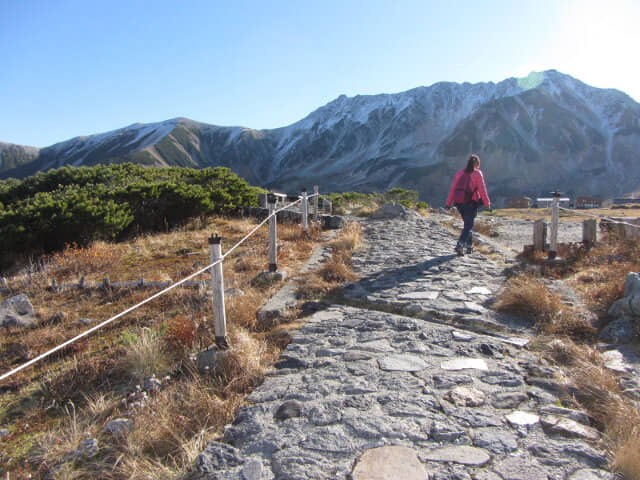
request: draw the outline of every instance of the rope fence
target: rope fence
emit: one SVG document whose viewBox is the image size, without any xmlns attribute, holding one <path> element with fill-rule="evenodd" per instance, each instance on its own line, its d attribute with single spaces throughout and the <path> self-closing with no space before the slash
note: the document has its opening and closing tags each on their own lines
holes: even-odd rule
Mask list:
<svg viewBox="0 0 640 480">
<path fill-rule="evenodd" d="M 592 214 L 585 212 L 574 210 L 563 207 L 557 207 L 561 210 L 568 211 L 578 215 L 582 215 L 591 217 L 596 219 L 603 220 L 616 224 L 626 225 L 631 227 L 640 229 L 640 225 L 633 224 L 608 217 L 600 216 Z"/>
<path fill-rule="evenodd" d="M 640 229 L 640 225 L 635 224 L 607 217 L 599 216 L 585 212 L 569 209 L 564 207 L 560 207 L 560 192 L 553 192 L 551 211 L 551 228 L 548 252 L 548 257 L 551 261 L 556 258 L 558 245 L 559 212 L 561 210 L 593 218 L 583 221 L 583 242 L 586 246 L 595 244 L 596 240 L 597 220 L 601 220 L 601 228 L 603 224 L 612 225 L 618 225 L 622 226 L 621 233 L 626 237 L 640 238 L 639 231 L 634 231 L 628 232 L 625 227 L 631 227 L 635 229 Z M 542 219 L 534 221 L 533 242 L 533 251 L 544 251 L 546 246 L 546 231 L 547 223 Z"/>
<path fill-rule="evenodd" d="M 271 203 L 268 216 L 225 253 L 221 255 L 220 248 L 220 237 L 214 236 L 209 239 L 212 260 L 210 264 L 158 292 L 108 319 L 53 348 L 0 376 L 0 382 L 74 343 L 151 301 L 167 293 L 212 268 L 220 265 L 217 277 L 212 270 L 212 281 L 214 304 L 214 322 L 216 342 L 221 348 L 228 348 L 228 342 L 226 334 L 226 320 L 224 310 L 224 289 L 222 283 L 221 264 L 223 260 L 260 229 L 267 221 L 275 224 L 278 213 L 302 202 L 302 226 L 306 231 L 308 199 L 319 197 L 317 191 L 309 196 L 304 189 L 302 195 L 296 200 L 279 208 L 275 208 L 275 200 Z M 270 243 L 274 243 L 276 238 L 270 238 Z"/>
</svg>

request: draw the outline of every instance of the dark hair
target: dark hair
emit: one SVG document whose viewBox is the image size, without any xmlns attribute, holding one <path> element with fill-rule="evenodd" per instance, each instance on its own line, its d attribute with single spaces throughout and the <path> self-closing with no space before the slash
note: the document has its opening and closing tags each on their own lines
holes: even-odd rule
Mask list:
<svg viewBox="0 0 640 480">
<path fill-rule="evenodd" d="M 466 173 L 471 173 L 474 171 L 475 167 L 480 165 L 480 159 L 478 155 L 474 154 L 471 154 L 469 158 L 465 170 Z"/>
</svg>

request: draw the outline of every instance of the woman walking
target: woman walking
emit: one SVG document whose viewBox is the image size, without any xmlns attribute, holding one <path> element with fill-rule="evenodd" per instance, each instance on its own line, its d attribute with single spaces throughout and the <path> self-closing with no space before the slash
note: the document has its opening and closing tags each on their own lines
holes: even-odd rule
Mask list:
<svg viewBox="0 0 640 480">
<path fill-rule="evenodd" d="M 469 158 L 468 162 L 465 168 L 456 172 L 446 203 L 447 208 L 455 205 L 463 220 L 464 226 L 455 248 L 456 253 L 461 257 L 465 248 L 467 254 L 471 253 L 473 248 L 472 237 L 472 229 L 481 202 L 485 207 L 490 208 L 490 200 L 486 190 L 483 174 L 480 169 L 480 160 L 478 155 L 472 154 Z"/>
</svg>

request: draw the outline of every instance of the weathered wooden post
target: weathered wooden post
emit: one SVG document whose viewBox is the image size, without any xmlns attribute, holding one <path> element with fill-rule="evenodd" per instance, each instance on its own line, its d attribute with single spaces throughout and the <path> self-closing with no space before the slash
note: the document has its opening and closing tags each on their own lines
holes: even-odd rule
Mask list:
<svg viewBox="0 0 640 480">
<path fill-rule="evenodd" d="M 543 251 L 545 246 L 547 229 L 547 225 L 544 219 L 539 219 L 534 222 L 533 239 L 533 245 L 534 251 Z"/>
<path fill-rule="evenodd" d="M 268 250 L 269 268 L 269 272 L 276 272 L 277 270 L 277 215 L 274 215 L 269 218 L 269 252 Z M 276 210 L 276 196 L 273 194 L 269 194 L 268 199 L 269 215 L 272 215 Z"/>
<path fill-rule="evenodd" d="M 210 247 L 210 259 L 211 263 L 219 262 L 211 268 L 214 321 L 215 343 L 219 349 L 226 350 L 229 346 L 226 329 L 226 318 L 224 298 L 224 289 L 221 246 L 221 240 L 223 239 L 215 234 L 208 239 Z"/>
<path fill-rule="evenodd" d="M 587 219 L 589 220 L 584 220 L 583 225 L 583 243 L 588 247 L 592 246 L 596 243 L 597 221 L 594 219 Z"/>
<path fill-rule="evenodd" d="M 307 232 L 308 228 L 308 200 L 306 188 L 302 190 L 302 228 L 304 232 Z"/>
<path fill-rule="evenodd" d="M 322 208 L 324 213 L 330 215 L 331 215 L 332 211 L 332 204 L 328 199 L 324 198 L 322 200 Z"/>
<path fill-rule="evenodd" d="M 268 197 L 267 199 L 268 194 L 266 194 L 260 193 L 262 194 L 258 194 L 259 206 L 261 208 L 267 208 L 268 204 Z"/>
<path fill-rule="evenodd" d="M 314 188 L 313 210 L 313 217 L 314 221 L 318 221 L 318 203 L 319 189 L 318 185 L 315 185 Z"/>
<path fill-rule="evenodd" d="M 559 208 L 560 192 L 556 191 L 552 192 L 553 197 L 552 206 L 552 218 L 551 227 L 550 244 L 550 248 L 548 254 L 548 258 L 552 260 L 556 257 L 557 253 L 558 222 L 559 220 Z"/>
</svg>

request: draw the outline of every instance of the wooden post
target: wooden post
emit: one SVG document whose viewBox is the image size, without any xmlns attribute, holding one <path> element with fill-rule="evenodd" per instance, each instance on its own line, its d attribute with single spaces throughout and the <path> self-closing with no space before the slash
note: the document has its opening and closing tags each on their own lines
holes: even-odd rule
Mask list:
<svg viewBox="0 0 640 480">
<path fill-rule="evenodd" d="M 313 217 L 314 221 L 318 221 L 318 204 L 319 188 L 316 184 L 314 187 L 313 212 Z"/>
<path fill-rule="evenodd" d="M 268 204 L 267 206 L 268 201 L 267 198 L 267 194 L 261 194 L 258 194 L 259 203 L 259 207 L 262 208 L 267 208 Z"/>
<path fill-rule="evenodd" d="M 596 242 L 597 221 L 594 219 L 588 219 L 583 222 L 583 243 L 587 246 L 593 246 Z"/>
<path fill-rule="evenodd" d="M 210 257 L 211 263 L 219 262 L 211 268 L 214 320 L 215 344 L 222 350 L 227 350 L 229 346 L 226 329 L 226 318 L 224 298 L 224 292 L 223 271 L 221 259 L 222 259 L 221 246 L 221 240 L 223 239 L 215 234 L 208 239 L 210 247 Z"/>
<path fill-rule="evenodd" d="M 277 215 L 273 215 L 269 220 L 269 252 L 268 250 L 269 268 L 269 272 L 276 272 L 277 270 Z M 272 215 L 276 210 L 276 196 L 269 193 L 268 200 L 269 215 Z"/>
<path fill-rule="evenodd" d="M 548 259 L 554 259 L 557 254 L 558 220 L 559 222 L 559 206 L 560 192 L 553 192 L 552 211 L 552 217 L 550 237 L 550 248 L 548 254 Z"/>
<path fill-rule="evenodd" d="M 545 246 L 547 225 L 544 219 L 539 219 L 534 222 L 533 239 L 533 245 L 534 251 L 543 251 Z"/>
<path fill-rule="evenodd" d="M 308 228 L 308 200 L 306 188 L 302 190 L 302 228 L 304 232 L 307 232 Z"/>
<path fill-rule="evenodd" d="M 5 277 L 1 277 L 0 280 L 0 288 L 4 289 L 8 289 L 8 282 L 6 278 Z"/>
</svg>

